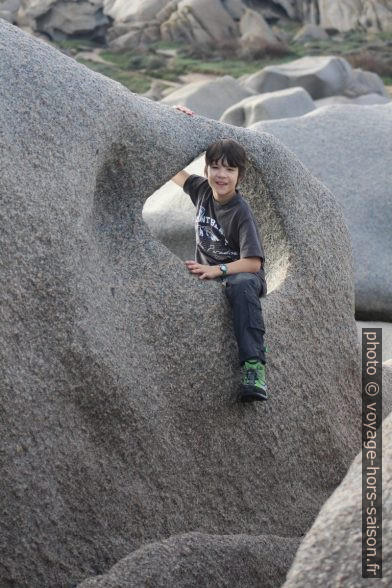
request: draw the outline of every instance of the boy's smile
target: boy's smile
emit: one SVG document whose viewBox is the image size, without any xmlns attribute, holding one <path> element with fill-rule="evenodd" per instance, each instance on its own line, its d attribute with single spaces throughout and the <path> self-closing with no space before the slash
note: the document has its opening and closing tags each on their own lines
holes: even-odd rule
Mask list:
<svg viewBox="0 0 392 588">
<path fill-rule="evenodd" d="M 213 163 L 207 167 L 207 176 L 208 182 L 213 192 L 214 199 L 221 203 L 227 203 L 236 193 L 236 186 L 238 181 L 239 171 L 238 167 L 233 167 L 223 162 L 221 158 L 219 161 Z"/>
</svg>

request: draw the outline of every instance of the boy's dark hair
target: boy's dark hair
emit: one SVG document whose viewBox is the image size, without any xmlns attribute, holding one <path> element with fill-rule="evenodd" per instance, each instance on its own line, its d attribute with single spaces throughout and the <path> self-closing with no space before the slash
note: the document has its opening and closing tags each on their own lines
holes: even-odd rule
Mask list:
<svg viewBox="0 0 392 588">
<path fill-rule="evenodd" d="M 205 156 L 206 167 L 216 163 L 220 160 L 226 165 L 233 167 L 237 167 L 239 170 L 239 180 L 243 178 L 245 174 L 248 161 L 245 150 L 237 141 L 230 139 L 221 139 L 211 144 L 207 149 Z"/>
</svg>

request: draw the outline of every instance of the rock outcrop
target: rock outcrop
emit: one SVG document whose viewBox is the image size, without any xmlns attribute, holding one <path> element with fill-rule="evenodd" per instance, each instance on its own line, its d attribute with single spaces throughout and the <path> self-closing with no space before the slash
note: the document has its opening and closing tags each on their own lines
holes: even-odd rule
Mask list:
<svg viewBox="0 0 392 588">
<path fill-rule="evenodd" d="M 228 108 L 222 115 L 220 120 L 228 124 L 247 127 L 260 121 L 264 120 L 285 118 L 301 116 L 315 109 L 314 102 L 306 90 L 300 87 L 295 87 L 284 90 L 247 97 L 239 102 Z"/>
<path fill-rule="evenodd" d="M 325 30 L 318 26 L 313 24 L 307 24 L 298 31 L 299 32 L 295 35 L 294 40 L 300 43 L 305 43 L 316 40 L 320 41 L 324 41 L 329 39 L 329 37 Z"/>
<path fill-rule="evenodd" d="M 91 576 L 106 573 L 116 562 L 149 544 L 196 530 L 221 553 L 226 550 L 222 535 L 254 542 L 258 566 L 265 565 L 262 536 L 296 540 L 309 528 L 322 504 L 340 482 L 359 447 L 359 353 L 353 312 L 354 296 L 349 236 L 341 213 L 329 191 L 275 138 L 198 117 L 192 118 L 133 94 L 119 84 L 92 71 L 2 20 L 0 30 L 2 211 L 0 237 L 1 272 L 1 458 L 0 584 L 17 587 L 72 586 Z M 146 198 L 205 149 L 215 139 L 225 136 L 240 140 L 252 161 L 244 189 L 264 234 L 270 291 L 263 303 L 268 327 L 270 401 L 259 407 L 232 403 L 238 384 L 236 350 L 227 304 L 219 282 L 201 282 L 188 274 L 182 262 L 152 237 L 141 216 Z M 289 558 L 284 555 L 272 571 L 278 579 Z"/>
<path fill-rule="evenodd" d="M 66 0 L 24 0 L 23 5 L 16 18 L 16 22 L 25 26 L 29 26 L 32 30 L 39 33 L 43 33 L 54 40 L 62 40 L 68 37 L 75 36 L 103 40 L 111 21 L 103 12 L 103 0 L 84 0 L 76 2 L 69 2 Z"/>
<path fill-rule="evenodd" d="M 378 94 L 370 93 L 359 96 L 355 98 L 350 98 L 346 96 L 339 96 L 339 95 L 317 100 L 314 101 L 317 108 L 339 104 L 347 104 L 360 105 L 364 106 L 367 105 L 369 106 L 374 105 L 387 104 L 391 102 L 391 100 L 385 96 Z"/>
<path fill-rule="evenodd" d="M 383 550 L 382 548 L 383 574 L 382 579 L 362 579 L 362 451 L 355 459 L 343 481 L 323 507 L 314 524 L 302 542 L 283 588 L 301 588 L 308 585 L 317 588 L 334 588 L 338 586 L 360 586 L 375 583 L 380 586 L 390 586 L 392 582 L 392 529 L 391 525 L 392 515 L 392 414 L 384 419 L 382 426 L 382 443 L 383 449 L 382 472 Z"/>
<path fill-rule="evenodd" d="M 304 42 L 310 38 L 327 38 L 324 29 L 343 31 L 361 29 L 373 31 L 392 31 L 392 8 L 388 0 L 272 0 L 268 2 L 252 0 L 133 0 L 79 0 L 75 3 L 65 0 L 4 0 L 0 4 L 0 17 L 49 36 L 55 40 L 76 36 L 105 39 L 114 48 L 125 48 L 161 40 L 214 44 L 221 42 L 239 42 L 244 49 L 281 46 L 278 36 L 271 29 L 269 25 L 291 21 L 304 23 L 307 27 L 299 39 Z"/>
<path fill-rule="evenodd" d="M 318 0 L 319 8 L 319 17 L 321 27 L 329 29 L 335 29 L 339 31 L 347 31 L 355 29 L 363 29 L 375 32 L 385 31 L 392 32 L 392 6 L 389 0 Z"/>
<path fill-rule="evenodd" d="M 194 82 L 186 85 L 172 92 L 160 102 L 164 104 L 171 105 L 181 104 L 193 110 L 198 114 L 213 119 L 218 120 L 226 109 L 253 94 L 250 90 L 243 87 L 237 80 L 230 76 L 225 76 L 210 81 Z"/>
<path fill-rule="evenodd" d="M 128 588 L 132 586 L 152 586 L 156 588 L 184 588 L 184 586 L 204 587 L 211 586 L 218 588 L 230 586 L 230 588 L 258 587 L 273 588 L 282 584 L 285 579 L 285 570 L 291 563 L 300 540 L 270 536 L 261 536 L 251 537 L 247 535 L 224 536 L 210 535 L 195 532 L 173 537 L 161 542 L 144 546 L 119 562 L 105 575 L 89 579 L 81 583 L 77 588 Z"/>
<path fill-rule="evenodd" d="M 17 15 L 19 10 L 21 6 L 21 0 L 2 0 L 0 3 L 0 18 L 4 19 L 12 23 L 16 22 Z"/>
<path fill-rule="evenodd" d="M 352 97 L 370 93 L 378 93 L 382 95 L 387 95 L 384 85 L 380 77 L 376 74 L 352 68 L 346 60 L 340 57 L 329 56 L 321 57 L 305 57 L 285 64 L 265 66 L 262 70 L 242 79 L 240 83 L 247 89 L 255 93 L 272 92 L 289 88 L 300 87 L 306 89 L 313 99 L 320 99 L 336 95 L 345 95 Z"/>
<path fill-rule="evenodd" d="M 392 279 L 390 269 L 392 246 L 392 211 L 390 206 L 392 157 L 392 105 L 356 106 L 342 104 L 318 109 L 304 116 L 281 121 L 265 121 L 251 126 L 253 130 L 270 133 L 278 138 L 296 154 L 311 172 L 329 187 L 340 203 L 350 232 L 353 250 L 355 275 L 356 309 L 358 319 L 392 321 Z M 371 164 L 368 152 L 372 153 Z"/>
</svg>

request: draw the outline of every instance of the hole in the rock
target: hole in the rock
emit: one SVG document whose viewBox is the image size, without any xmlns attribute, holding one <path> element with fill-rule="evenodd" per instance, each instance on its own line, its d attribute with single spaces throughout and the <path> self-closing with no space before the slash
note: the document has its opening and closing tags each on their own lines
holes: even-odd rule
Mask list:
<svg viewBox="0 0 392 588">
<path fill-rule="evenodd" d="M 167 247 L 170 251 L 183 260 L 194 259 L 195 251 L 195 208 L 191 200 L 180 187 L 170 180 L 149 197 L 144 204 L 142 215 L 152 234 Z M 204 155 L 201 155 L 184 169 L 191 174 L 204 175 Z"/>
<path fill-rule="evenodd" d="M 143 208 L 143 219 L 156 239 L 182 260 L 194 259 L 195 251 L 195 208 L 190 199 L 174 182 L 169 181 L 149 197 L 146 201 Z M 261 220 L 260 230 L 262 237 L 267 259 L 266 264 L 266 275 L 269 293 L 280 288 L 286 277 L 289 265 L 289 249 L 279 217 L 260 175 L 254 167 L 250 166 L 240 189 L 251 206 L 256 218 Z M 202 154 L 184 169 L 192 174 L 204 175 L 204 154 Z"/>
</svg>

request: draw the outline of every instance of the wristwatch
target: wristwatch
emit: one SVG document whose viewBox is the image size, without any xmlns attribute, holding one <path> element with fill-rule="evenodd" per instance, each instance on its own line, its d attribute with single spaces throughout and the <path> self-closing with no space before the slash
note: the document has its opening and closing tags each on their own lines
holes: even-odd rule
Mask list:
<svg viewBox="0 0 392 588">
<path fill-rule="evenodd" d="M 228 274 L 228 269 L 226 264 L 222 264 L 220 265 L 219 266 L 219 267 L 224 277 L 225 276 Z"/>
</svg>

